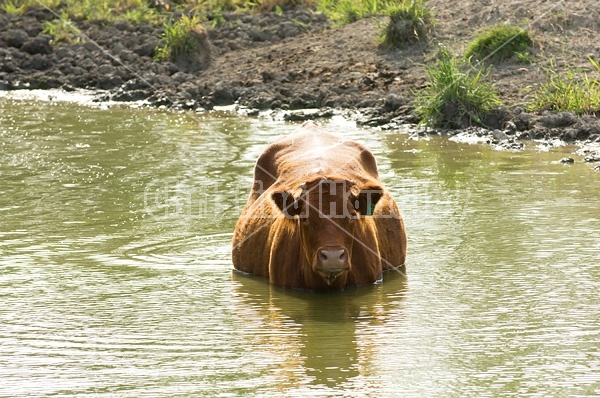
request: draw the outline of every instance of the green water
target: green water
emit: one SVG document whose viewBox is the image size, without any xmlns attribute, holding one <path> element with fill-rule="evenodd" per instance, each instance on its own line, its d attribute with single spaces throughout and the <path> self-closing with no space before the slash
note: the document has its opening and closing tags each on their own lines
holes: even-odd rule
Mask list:
<svg viewBox="0 0 600 398">
<path fill-rule="evenodd" d="M 254 160 L 268 143 L 295 127 L 288 123 L 224 113 L 200 115 L 114 107 L 104 109 L 61 102 L 22 101 L 5 94 L 0 99 L 0 397 L 230 397 L 234 396 L 289 397 L 576 397 L 600 395 L 600 175 L 581 161 L 567 167 L 556 162 L 573 148 L 543 152 L 532 143 L 521 153 L 495 151 L 487 146 L 460 144 L 439 137 L 413 141 L 405 131 L 364 131 L 339 118 L 326 123 L 326 128 L 369 145 L 378 158 L 383 181 L 394 194 L 405 217 L 409 236 L 408 279 L 389 273 L 382 284 L 333 294 L 318 294 L 270 288 L 265 281 L 232 274 L 230 242 L 234 225 L 249 188 Z"/>
</svg>

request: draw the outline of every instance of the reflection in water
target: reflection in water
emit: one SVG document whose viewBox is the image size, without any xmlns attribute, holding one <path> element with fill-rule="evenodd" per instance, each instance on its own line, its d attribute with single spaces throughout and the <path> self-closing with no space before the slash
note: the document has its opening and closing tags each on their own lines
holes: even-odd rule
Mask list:
<svg viewBox="0 0 600 398">
<path fill-rule="evenodd" d="M 254 161 L 266 145 L 291 129 L 291 124 L 258 118 L 247 118 L 216 112 L 201 115 L 115 107 L 107 110 L 69 104 L 10 100 L 0 94 L 0 397 L 41 396 L 146 397 L 199 396 L 256 396 L 267 397 L 344 396 L 367 397 L 600 396 L 600 376 L 598 291 L 600 287 L 598 226 L 600 222 L 598 173 L 582 162 L 566 166 L 557 161 L 573 148 L 539 153 L 533 146 L 522 153 L 499 152 L 484 146 L 459 144 L 440 137 L 414 141 L 401 131 L 362 131 L 349 122 L 334 118 L 325 128 L 367 144 L 377 156 L 381 177 L 398 202 L 408 229 L 408 280 L 388 273 L 382 283 L 328 295 L 272 288 L 265 280 L 233 274 L 230 256 L 232 230 L 248 193 Z"/>
<path fill-rule="evenodd" d="M 232 275 L 234 284 L 234 291 L 238 298 L 235 303 L 241 307 L 234 313 L 251 325 L 260 319 L 260 326 L 252 325 L 251 330 L 256 328 L 269 331 L 264 340 L 257 341 L 257 346 L 268 350 L 281 361 L 282 365 L 277 374 L 283 390 L 301 391 L 308 386 L 324 387 L 341 391 L 351 386 L 356 378 L 371 376 L 375 371 L 372 365 L 373 356 L 378 347 L 371 346 L 357 334 L 357 329 L 366 327 L 384 329 L 388 322 L 396 323 L 403 318 L 401 302 L 406 290 L 406 278 L 394 272 L 387 272 L 383 284 L 363 287 L 334 293 L 316 293 L 286 289 L 268 285 L 263 278 L 249 277 L 234 271 Z"/>
</svg>

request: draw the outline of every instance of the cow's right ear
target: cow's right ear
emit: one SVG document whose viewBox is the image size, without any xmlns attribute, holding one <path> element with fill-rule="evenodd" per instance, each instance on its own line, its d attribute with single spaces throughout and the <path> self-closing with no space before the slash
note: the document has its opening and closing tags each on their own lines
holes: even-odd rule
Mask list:
<svg viewBox="0 0 600 398">
<path fill-rule="evenodd" d="M 288 218 L 292 218 L 299 215 L 301 212 L 301 207 L 299 201 L 295 199 L 291 193 L 287 191 L 275 191 L 272 195 L 272 199 L 277 206 L 284 214 Z"/>
</svg>

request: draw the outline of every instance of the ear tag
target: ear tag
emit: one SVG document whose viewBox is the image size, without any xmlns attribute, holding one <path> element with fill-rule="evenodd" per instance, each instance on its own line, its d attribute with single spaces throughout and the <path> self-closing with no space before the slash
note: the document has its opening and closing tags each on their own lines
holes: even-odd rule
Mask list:
<svg viewBox="0 0 600 398">
<path fill-rule="evenodd" d="M 374 212 L 375 206 L 377 204 L 373 203 L 370 203 L 369 208 L 366 214 L 368 216 L 372 216 Z"/>
</svg>

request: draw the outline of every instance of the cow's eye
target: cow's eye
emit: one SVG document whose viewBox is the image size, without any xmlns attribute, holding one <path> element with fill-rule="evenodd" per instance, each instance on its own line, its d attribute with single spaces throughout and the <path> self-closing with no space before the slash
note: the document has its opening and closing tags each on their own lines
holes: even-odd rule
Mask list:
<svg viewBox="0 0 600 398">
<path fill-rule="evenodd" d="M 300 219 L 301 223 L 306 224 L 308 223 L 308 217 L 306 216 L 300 216 Z"/>
</svg>

